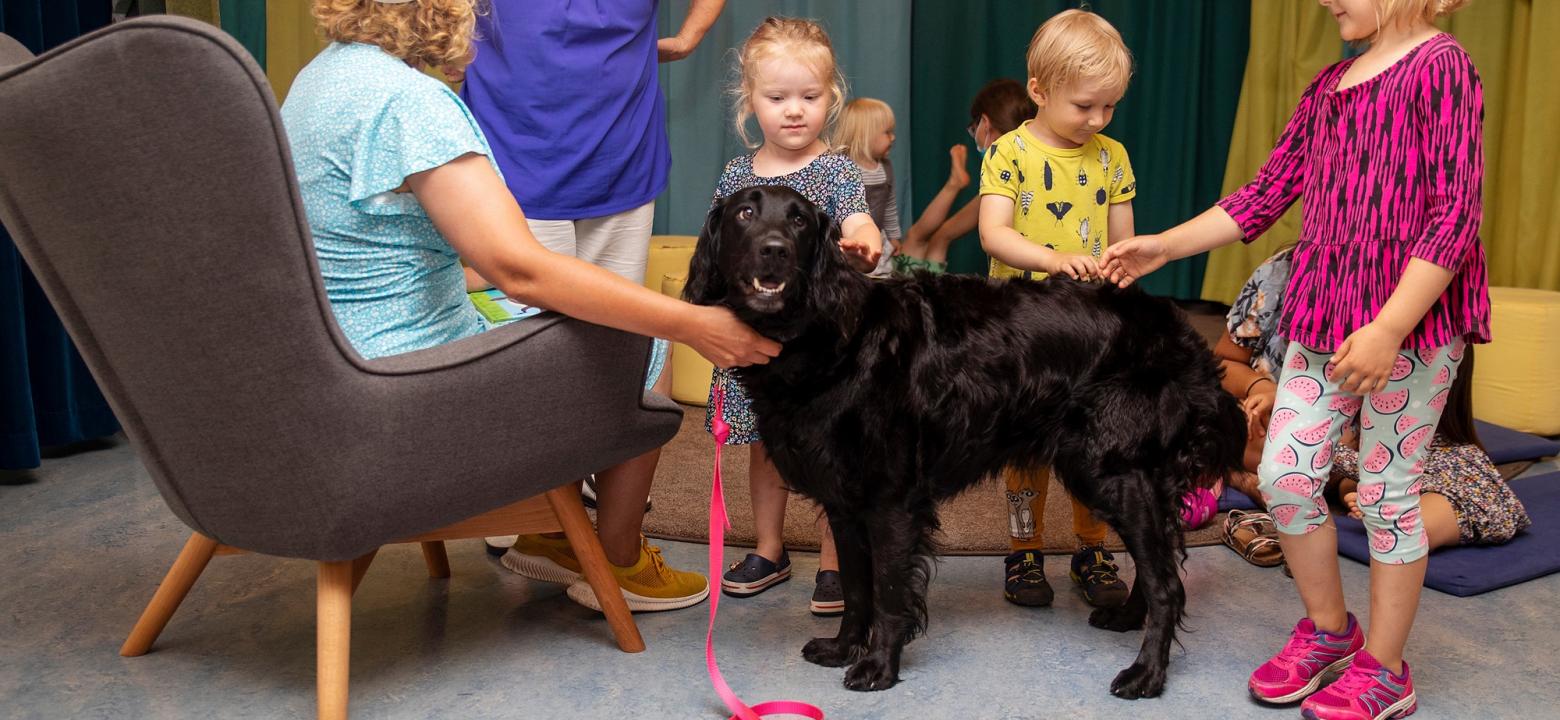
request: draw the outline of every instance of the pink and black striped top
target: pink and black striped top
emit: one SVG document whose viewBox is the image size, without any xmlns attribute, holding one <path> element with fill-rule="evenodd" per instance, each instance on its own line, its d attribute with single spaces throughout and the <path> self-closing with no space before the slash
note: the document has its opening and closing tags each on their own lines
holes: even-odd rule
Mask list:
<svg viewBox="0 0 1560 720">
<path fill-rule="evenodd" d="M 1321 351 L 1336 349 L 1351 333 L 1374 319 L 1397 285 L 1410 259 L 1417 257 L 1454 271 L 1450 285 L 1404 342 L 1406 349 L 1441 347 L 1460 337 L 1470 342 L 1490 341 L 1487 259 L 1478 235 L 1481 221 L 1483 89 L 1470 57 L 1450 35 L 1442 34 L 1428 40 L 1377 76 L 1341 91 L 1334 88 L 1353 60 L 1345 60 L 1323 70 L 1306 90 L 1267 162 L 1252 181 L 1218 203 L 1239 224 L 1248 242 L 1265 232 L 1297 198 L 1302 200 L 1302 224 L 1278 330 L 1282 336 Z"/>
</svg>

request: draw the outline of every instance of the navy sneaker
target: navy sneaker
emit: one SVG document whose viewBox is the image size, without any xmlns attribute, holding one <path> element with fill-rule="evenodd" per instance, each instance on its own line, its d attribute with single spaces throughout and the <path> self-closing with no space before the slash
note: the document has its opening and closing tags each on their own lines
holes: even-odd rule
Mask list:
<svg viewBox="0 0 1560 720">
<path fill-rule="evenodd" d="M 1008 555 L 1005 560 L 1006 576 L 1004 591 L 1004 598 L 1012 603 L 1029 607 L 1042 607 L 1051 605 L 1054 598 L 1054 592 L 1045 577 L 1043 571 L 1043 556 L 1039 551 L 1029 550 L 1021 550 Z"/>
<path fill-rule="evenodd" d="M 721 579 L 722 590 L 726 595 L 734 597 L 749 597 L 760 593 L 772 586 L 789 579 L 791 572 L 791 564 L 787 552 L 782 551 L 778 564 L 754 553 L 747 554 L 743 561 L 732 565 Z"/>
<path fill-rule="evenodd" d="M 1070 566 L 1070 578 L 1082 591 L 1087 604 L 1096 607 L 1119 607 L 1125 603 L 1129 594 L 1129 587 L 1118 577 L 1119 568 L 1113 561 L 1113 555 L 1100 546 L 1086 546 L 1073 553 Z"/>
<path fill-rule="evenodd" d="M 813 615 L 821 617 L 843 615 L 845 604 L 842 585 L 839 572 L 834 570 L 820 570 L 817 574 L 815 580 L 815 589 L 810 602 L 810 610 Z"/>
</svg>

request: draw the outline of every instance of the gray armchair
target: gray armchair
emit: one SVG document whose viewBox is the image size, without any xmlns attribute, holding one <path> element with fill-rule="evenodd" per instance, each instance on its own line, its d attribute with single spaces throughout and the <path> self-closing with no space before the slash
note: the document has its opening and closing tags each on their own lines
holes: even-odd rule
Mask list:
<svg viewBox="0 0 1560 720">
<path fill-rule="evenodd" d="M 317 561 L 319 717 L 345 717 L 352 591 L 381 544 L 421 541 L 431 574 L 448 576 L 443 539 L 562 529 L 574 544 L 621 648 L 632 653 L 644 648 L 584 512 L 574 480 L 661 445 L 677 431 L 681 413 L 673 402 L 641 392 L 649 340 L 549 313 L 437 348 L 370 361 L 358 357 L 333 320 L 323 289 L 285 135 L 266 78 L 236 41 L 202 23 L 159 16 L 117 24 L 19 65 L 0 69 L 0 215 L 98 381 L 171 511 L 194 532 L 120 652 L 129 656 L 146 652 L 213 554 L 247 551 Z"/>
</svg>

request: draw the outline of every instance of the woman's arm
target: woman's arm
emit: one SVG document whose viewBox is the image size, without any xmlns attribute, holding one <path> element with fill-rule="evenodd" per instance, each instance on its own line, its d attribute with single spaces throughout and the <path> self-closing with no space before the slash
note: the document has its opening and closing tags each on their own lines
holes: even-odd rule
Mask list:
<svg viewBox="0 0 1560 720">
<path fill-rule="evenodd" d="M 1222 385 L 1224 389 L 1239 400 L 1246 400 L 1253 387 L 1264 381 L 1272 383 L 1271 378 L 1250 366 L 1251 350 L 1237 344 L 1227 329 L 1220 338 L 1214 349 L 1215 356 L 1219 359 L 1223 374 Z"/>
<path fill-rule="evenodd" d="M 697 47 L 722 10 L 725 0 L 692 0 L 689 10 L 678 33 L 674 37 L 663 38 L 658 41 L 658 61 L 665 62 L 680 60 L 690 55 Z"/>
<path fill-rule="evenodd" d="M 548 251 L 531 235 L 522 211 L 485 156 L 468 153 L 441 166 L 409 176 L 408 185 L 441 234 L 474 270 L 504 293 L 531 305 L 548 308 L 580 319 L 644 335 L 662 337 L 688 344 L 716 365 L 724 367 L 766 362 L 779 353 L 779 345 L 757 334 L 723 308 L 695 306 L 658 294 L 585 261 Z"/>
</svg>

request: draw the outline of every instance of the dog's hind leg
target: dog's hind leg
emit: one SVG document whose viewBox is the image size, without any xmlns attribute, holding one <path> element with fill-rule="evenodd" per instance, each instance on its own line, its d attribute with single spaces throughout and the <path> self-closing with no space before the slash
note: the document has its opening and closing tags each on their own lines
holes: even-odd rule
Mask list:
<svg viewBox="0 0 1560 720">
<path fill-rule="evenodd" d="M 805 644 L 802 653 L 805 660 L 826 667 L 841 667 L 854 663 L 865 654 L 867 637 L 872 619 L 873 602 L 871 545 L 865 528 L 860 523 L 835 520 L 836 514 L 830 514 L 829 519 L 838 554 L 845 605 L 837 637 L 815 638 Z"/>
<path fill-rule="evenodd" d="M 1134 560 L 1136 578 L 1127 603 L 1120 609 L 1096 611 L 1090 619 L 1091 625 L 1122 631 L 1145 623 L 1146 629 L 1140 652 L 1134 663 L 1116 676 L 1111 685 L 1111 693 L 1126 699 L 1158 696 L 1164 688 L 1171 644 L 1184 611 L 1185 595 L 1176 560 L 1180 528 L 1172 508 L 1161 503 L 1141 475 L 1121 479 L 1121 498 L 1125 512 L 1118 512 L 1113 524 Z"/>
<path fill-rule="evenodd" d="M 931 528 L 936 527 L 936 519 L 931 510 L 921 513 L 901 508 L 878 509 L 866 520 L 871 537 L 873 609 L 867 651 L 846 673 L 844 684 L 850 690 L 871 691 L 888 689 L 898 682 L 898 671 L 903 648 L 924 626 Z"/>
</svg>

